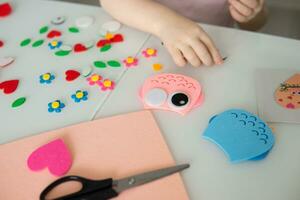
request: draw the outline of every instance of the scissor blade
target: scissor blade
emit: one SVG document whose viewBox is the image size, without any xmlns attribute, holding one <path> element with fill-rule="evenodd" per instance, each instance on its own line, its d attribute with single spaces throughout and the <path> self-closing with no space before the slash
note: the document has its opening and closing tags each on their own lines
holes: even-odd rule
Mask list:
<svg viewBox="0 0 300 200">
<path fill-rule="evenodd" d="M 179 165 L 171 167 L 165 168 L 144 173 L 129 177 L 114 181 L 114 189 L 119 193 L 127 189 L 134 187 L 151 182 L 152 181 L 159 179 L 163 177 L 168 176 L 177 172 L 179 172 L 187 168 L 191 165 L 187 164 L 181 164 L 183 165 Z"/>
</svg>

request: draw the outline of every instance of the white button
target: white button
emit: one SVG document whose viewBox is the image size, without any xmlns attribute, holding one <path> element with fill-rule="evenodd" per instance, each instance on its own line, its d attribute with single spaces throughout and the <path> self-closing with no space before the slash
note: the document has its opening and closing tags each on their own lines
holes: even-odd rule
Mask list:
<svg viewBox="0 0 300 200">
<path fill-rule="evenodd" d="M 82 28 L 86 28 L 90 26 L 94 23 L 94 18 L 90 16 L 85 16 L 81 17 L 75 20 L 77 21 L 75 22 L 77 27 Z"/>
<path fill-rule="evenodd" d="M 117 21 L 110 21 L 108 22 L 107 22 L 102 25 L 102 29 L 107 30 L 109 32 L 115 32 L 119 30 L 121 26 L 121 24 Z"/>
<path fill-rule="evenodd" d="M 0 67 L 5 67 L 9 65 L 14 62 L 15 59 L 12 57 L 2 57 L 4 58 L 0 58 Z"/>
<path fill-rule="evenodd" d="M 146 94 L 144 98 L 146 104 L 150 106 L 157 107 L 163 105 L 164 103 L 167 99 L 167 93 L 162 89 L 158 88 L 154 88 L 154 89 L 149 90 Z"/>
<path fill-rule="evenodd" d="M 64 23 L 66 19 L 66 17 L 62 16 L 58 16 L 60 17 L 57 17 L 51 20 L 51 23 L 55 25 L 59 25 Z"/>
</svg>

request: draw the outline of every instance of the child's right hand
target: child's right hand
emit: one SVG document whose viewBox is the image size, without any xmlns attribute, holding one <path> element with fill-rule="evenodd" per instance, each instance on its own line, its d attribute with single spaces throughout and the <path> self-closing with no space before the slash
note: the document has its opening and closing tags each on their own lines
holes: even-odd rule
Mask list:
<svg viewBox="0 0 300 200">
<path fill-rule="evenodd" d="M 216 64 L 222 64 L 223 60 L 218 50 L 211 39 L 203 29 L 196 23 L 182 17 L 180 21 L 177 20 L 173 22 L 166 24 L 162 25 L 158 32 L 157 31 L 157 36 L 162 40 L 167 49 L 171 55 L 175 63 L 179 66 L 185 66 L 188 62 L 192 65 L 196 67 L 201 65 L 205 65 L 210 66 Z"/>
</svg>

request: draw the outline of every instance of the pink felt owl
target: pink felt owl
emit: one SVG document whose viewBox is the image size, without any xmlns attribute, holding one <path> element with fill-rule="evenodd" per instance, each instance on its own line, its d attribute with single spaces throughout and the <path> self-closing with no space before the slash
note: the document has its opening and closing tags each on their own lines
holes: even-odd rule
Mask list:
<svg viewBox="0 0 300 200">
<path fill-rule="evenodd" d="M 173 111 L 184 115 L 202 104 L 204 100 L 204 96 L 199 82 L 190 77 L 178 74 L 159 74 L 146 79 L 141 89 L 139 94 L 142 101 L 146 109 L 159 109 Z"/>
</svg>

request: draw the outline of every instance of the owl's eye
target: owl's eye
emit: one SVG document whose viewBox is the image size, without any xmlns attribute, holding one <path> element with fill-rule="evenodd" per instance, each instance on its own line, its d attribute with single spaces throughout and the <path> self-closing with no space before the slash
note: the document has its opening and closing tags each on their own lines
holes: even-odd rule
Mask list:
<svg viewBox="0 0 300 200">
<path fill-rule="evenodd" d="M 186 94 L 182 92 L 178 92 L 171 94 L 169 97 L 169 105 L 177 109 L 183 108 L 189 104 L 189 96 Z"/>
<path fill-rule="evenodd" d="M 167 99 L 167 93 L 162 89 L 158 88 L 154 88 L 150 90 L 149 90 L 145 96 L 144 98 L 145 101 L 149 106 L 158 107 L 164 104 L 164 103 Z"/>
</svg>

